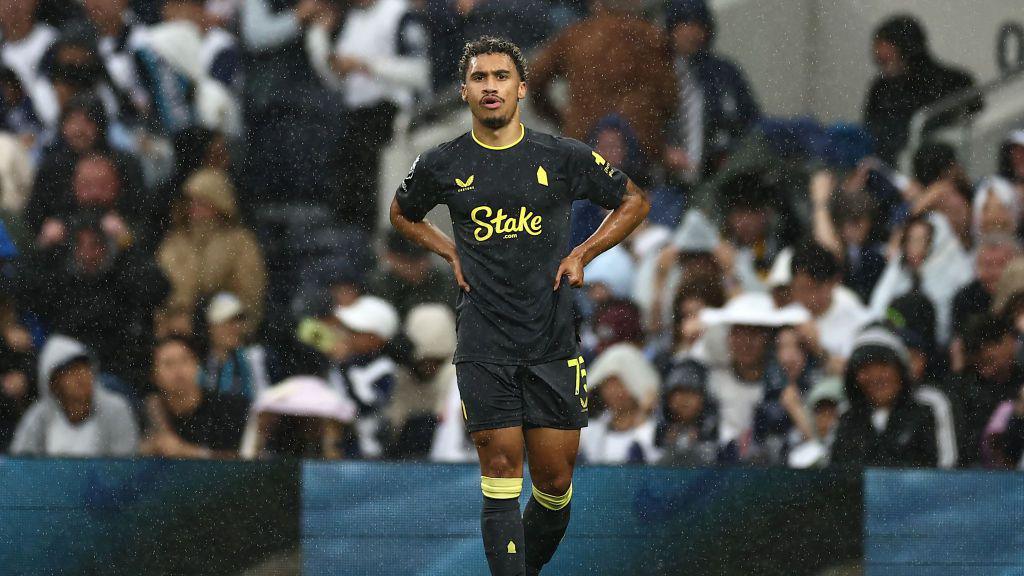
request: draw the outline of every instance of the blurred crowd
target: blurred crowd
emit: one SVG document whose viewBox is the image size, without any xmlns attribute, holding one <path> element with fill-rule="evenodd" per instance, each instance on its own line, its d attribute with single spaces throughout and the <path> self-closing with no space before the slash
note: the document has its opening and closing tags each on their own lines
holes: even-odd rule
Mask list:
<svg viewBox="0 0 1024 576">
<path fill-rule="evenodd" d="M 921 109 L 975 85 L 970 73 L 934 58 L 922 23 L 904 14 L 885 18 L 870 40 L 878 76 L 866 87 L 861 122 L 838 124 L 765 116 L 742 69 L 714 50 L 718 21 L 704 0 L 0 0 L 0 450 L 16 455 L 93 456 L 382 458 L 473 461 L 476 453 L 465 432 L 453 365 L 457 288 L 446 264 L 377 223 L 380 159 L 400 120 L 457 86 L 455 66 L 465 40 L 485 33 L 509 37 L 530 53 L 529 109 L 584 142 L 650 192 L 654 206 L 647 221 L 625 242 L 590 262 L 577 297 L 578 329 L 587 368 L 591 421 L 582 434 L 581 456 L 586 462 L 688 465 L 1018 467 L 1024 454 L 1024 254 L 1020 251 L 1024 183 L 1024 130 L 1011 131 L 997 152 L 997 174 L 969 174 L 942 132 L 984 108 L 978 97 L 928 120 L 923 145 L 908 151 L 912 116 Z M 598 206 L 573 207 L 573 243 L 585 240 L 606 215 Z M 902 154 L 913 158 L 908 174 L 895 168 Z"/>
</svg>

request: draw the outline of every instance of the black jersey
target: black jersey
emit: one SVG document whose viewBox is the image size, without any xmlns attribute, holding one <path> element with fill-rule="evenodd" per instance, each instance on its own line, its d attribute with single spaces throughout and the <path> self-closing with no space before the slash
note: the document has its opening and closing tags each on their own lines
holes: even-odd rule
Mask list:
<svg viewBox="0 0 1024 576">
<path fill-rule="evenodd" d="M 485 146 L 470 132 L 420 155 L 395 195 L 405 217 L 418 222 L 437 204 L 447 204 L 452 218 L 456 247 L 470 292 L 460 292 L 457 313 L 458 345 L 454 361 L 477 361 L 504 364 L 536 364 L 575 355 L 577 345 L 573 314 L 573 290 L 564 280 L 558 292 L 552 290 L 560 260 L 569 254 L 571 203 L 584 198 L 612 210 L 622 202 L 627 177 L 590 148 L 576 140 L 548 135 L 524 128 L 520 140 L 502 148 Z"/>
</svg>

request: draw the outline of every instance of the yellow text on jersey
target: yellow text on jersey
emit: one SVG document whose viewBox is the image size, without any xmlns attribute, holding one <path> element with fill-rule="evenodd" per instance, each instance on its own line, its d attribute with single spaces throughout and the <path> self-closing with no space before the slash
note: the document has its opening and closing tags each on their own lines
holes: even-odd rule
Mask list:
<svg viewBox="0 0 1024 576">
<path fill-rule="evenodd" d="M 542 217 L 528 210 L 525 206 L 520 208 L 518 217 L 510 217 L 504 213 L 504 209 L 499 209 L 495 212 L 490 206 L 479 206 L 471 211 L 471 219 L 477 226 L 474 232 L 474 236 L 477 241 L 485 241 L 489 239 L 495 234 L 501 234 L 505 238 L 512 238 L 523 232 L 533 236 L 541 235 L 542 229 Z"/>
</svg>

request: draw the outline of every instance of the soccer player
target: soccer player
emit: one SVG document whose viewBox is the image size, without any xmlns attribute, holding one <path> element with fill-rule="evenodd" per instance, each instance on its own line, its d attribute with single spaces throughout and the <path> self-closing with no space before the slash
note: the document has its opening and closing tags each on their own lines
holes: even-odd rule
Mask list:
<svg viewBox="0 0 1024 576">
<path fill-rule="evenodd" d="M 467 43 L 460 61 L 461 96 L 472 112 L 472 131 L 420 155 L 391 202 L 391 222 L 402 234 L 449 261 L 461 290 L 458 301 L 456 371 L 466 424 L 479 454 L 483 500 L 481 527 L 485 551 L 492 576 L 537 574 L 553 555 L 568 525 L 574 466 L 582 427 L 587 425 L 588 400 L 585 365 L 579 351 L 573 315 L 573 288 L 583 285 L 583 268 L 596 256 L 623 240 L 645 217 L 650 207 L 646 194 L 593 150 L 578 141 L 529 130 L 520 121 L 519 101 L 525 97 L 527 73 L 521 49 L 504 39 L 486 37 Z M 612 210 L 594 234 L 570 252 L 570 206 L 574 200 L 584 198 Z M 455 241 L 423 218 L 438 203 L 449 206 Z M 518 500 L 522 490 L 524 456 L 529 460 L 533 495 L 521 515 Z"/>
</svg>

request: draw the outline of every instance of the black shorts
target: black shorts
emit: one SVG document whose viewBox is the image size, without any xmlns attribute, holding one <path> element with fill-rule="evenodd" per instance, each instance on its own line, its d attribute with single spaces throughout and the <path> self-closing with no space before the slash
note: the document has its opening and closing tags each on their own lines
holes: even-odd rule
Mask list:
<svg viewBox="0 0 1024 576">
<path fill-rule="evenodd" d="M 505 365 L 468 361 L 456 364 L 458 386 L 463 405 L 463 411 L 468 432 L 517 426 L 528 428 L 580 429 L 587 426 L 589 398 L 586 383 L 586 371 L 582 356 L 529 366 Z"/>
</svg>

